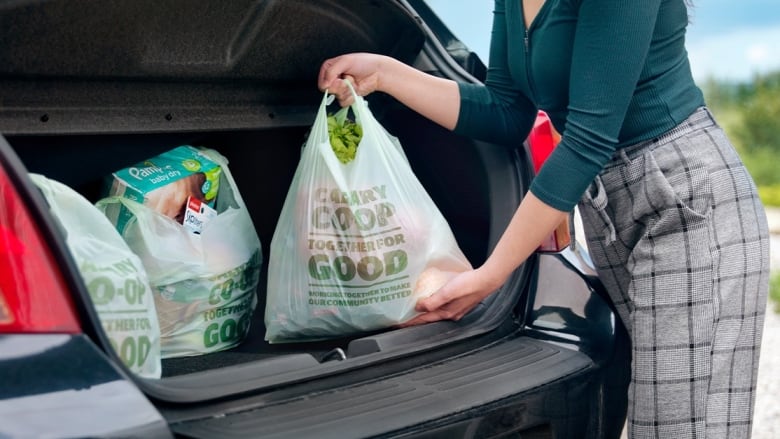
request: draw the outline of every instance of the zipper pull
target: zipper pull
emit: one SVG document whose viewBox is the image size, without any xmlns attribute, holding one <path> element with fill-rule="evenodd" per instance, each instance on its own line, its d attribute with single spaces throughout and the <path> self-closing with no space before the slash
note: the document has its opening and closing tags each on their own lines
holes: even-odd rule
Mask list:
<svg viewBox="0 0 780 439">
<path fill-rule="evenodd" d="M 524 39 L 524 43 L 526 51 L 526 53 L 529 49 L 529 34 L 527 29 L 525 30 Z"/>
</svg>

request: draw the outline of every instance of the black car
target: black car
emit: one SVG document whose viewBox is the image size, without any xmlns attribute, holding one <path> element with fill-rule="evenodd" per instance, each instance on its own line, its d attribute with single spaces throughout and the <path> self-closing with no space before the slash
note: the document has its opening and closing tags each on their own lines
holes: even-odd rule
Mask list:
<svg viewBox="0 0 780 439">
<path fill-rule="evenodd" d="M 0 438 L 88 437 L 299 438 L 433 437 L 618 438 L 624 423 L 630 361 L 625 334 L 583 248 L 573 239 L 554 251 L 540 251 L 515 271 L 510 280 L 463 319 L 400 329 L 392 328 L 313 342 L 269 344 L 264 339 L 266 257 L 257 291 L 258 304 L 245 339 L 237 347 L 204 355 L 162 360 L 162 378 L 143 378 L 129 371 L 111 346 L 58 223 L 28 174 L 38 173 L 69 186 L 94 203 L 99 199 L 101 181 L 109 173 L 182 144 L 211 147 L 227 157 L 266 255 L 289 186 L 323 94 L 316 87 L 317 72 L 324 59 L 347 52 L 364 51 L 388 54 L 431 74 L 476 83 L 485 78 L 486 66 L 457 39 L 422 0 L 19 0 L 0 3 Z M 375 93 L 367 97 L 374 115 L 389 132 L 398 137 L 414 171 L 447 220 L 463 252 L 475 267 L 485 261 L 533 178 L 538 151 L 552 148 L 549 122 L 541 113 L 532 138 L 509 145 L 490 144 L 461 137 L 428 121 L 386 95 Z"/>
</svg>

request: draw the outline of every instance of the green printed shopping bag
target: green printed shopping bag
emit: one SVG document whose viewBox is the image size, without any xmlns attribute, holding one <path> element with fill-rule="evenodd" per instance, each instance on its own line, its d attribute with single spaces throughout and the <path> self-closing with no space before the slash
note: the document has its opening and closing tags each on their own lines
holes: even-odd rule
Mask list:
<svg viewBox="0 0 780 439">
<path fill-rule="evenodd" d="M 414 309 L 416 301 L 433 293 L 456 273 L 470 269 L 471 265 L 461 251 L 447 222 L 413 172 L 397 138 L 389 134 L 373 116 L 364 99 L 353 92 L 355 102 L 332 117 L 327 117 L 327 107 L 332 97 L 325 93 L 287 195 L 271 242 L 265 314 L 266 340 L 272 343 L 325 339 L 390 327 L 409 320 L 418 314 Z M 350 108 L 354 114 L 356 124 L 363 130 L 351 130 L 361 136 L 355 150 L 353 145 L 332 144 L 328 134 L 333 135 L 333 125 L 346 125 L 345 114 Z"/>
<path fill-rule="evenodd" d="M 30 174 L 33 183 L 39 188 L 49 204 L 51 211 L 66 232 L 66 244 L 76 263 L 83 280 L 88 290 L 102 326 L 116 353 L 127 367 L 140 376 L 151 378 L 161 378 L 160 329 L 148 276 L 139 258 L 133 253 L 108 219 L 85 198 L 68 186 L 38 174 Z"/>
</svg>

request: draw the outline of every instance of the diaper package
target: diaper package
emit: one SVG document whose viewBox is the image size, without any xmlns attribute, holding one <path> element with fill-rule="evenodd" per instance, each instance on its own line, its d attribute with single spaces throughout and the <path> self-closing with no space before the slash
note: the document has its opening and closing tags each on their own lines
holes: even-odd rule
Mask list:
<svg viewBox="0 0 780 439">
<path fill-rule="evenodd" d="M 206 221 L 216 216 L 215 200 L 219 190 L 219 181 L 222 170 L 220 165 L 192 146 L 184 145 L 175 148 L 164 153 L 113 173 L 106 185 L 106 196 L 121 196 L 139 203 L 183 225 L 192 233 L 200 233 Z M 106 212 L 119 231 L 123 233 L 132 216 L 130 210 L 120 206 Z"/>
</svg>

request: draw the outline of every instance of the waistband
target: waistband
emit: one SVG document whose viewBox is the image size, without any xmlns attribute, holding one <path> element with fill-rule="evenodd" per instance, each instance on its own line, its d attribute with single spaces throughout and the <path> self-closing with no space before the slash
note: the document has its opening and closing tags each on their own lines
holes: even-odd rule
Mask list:
<svg viewBox="0 0 780 439">
<path fill-rule="evenodd" d="M 664 145 L 678 138 L 703 128 L 718 125 L 708 107 L 699 107 L 687 118 L 675 127 L 657 137 L 618 149 L 605 167 L 606 168 L 622 165 L 644 152 L 647 149 L 652 150 L 659 146 Z"/>
</svg>

